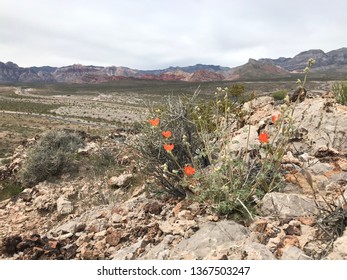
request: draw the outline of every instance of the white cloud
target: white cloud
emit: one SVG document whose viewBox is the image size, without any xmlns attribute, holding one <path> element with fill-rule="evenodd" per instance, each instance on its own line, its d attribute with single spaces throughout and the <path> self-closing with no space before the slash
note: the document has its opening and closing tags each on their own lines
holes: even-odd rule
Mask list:
<svg viewBox="0 0 347 280">
<path fill-rule="evenodd" d="M 236 66 L 247 62 L 250 57 L 257 59 L 263 57 L 293 56 L 302 51 L 313 48 L 319 48 L 327 51 L 347 46 L 347 38 L 345 34 L 347 2 L 343 0 L 317 1 L 235 0 L 178 0 L 174 1 L 164 0 L 129 0 L 125 1 L 115 0 L 96 1 L 92 0 L 62 0 L 58 1 L 48 0 L 0 0 L 0 61 L 13 61 L 22 66 L 41 65 L 59 66 L 76 63 L 100 65 L 121 65 L 141 69 L 150 69 L 190 65 L 198 63 L 220 64 L 226 66 Z"/>
</svg>

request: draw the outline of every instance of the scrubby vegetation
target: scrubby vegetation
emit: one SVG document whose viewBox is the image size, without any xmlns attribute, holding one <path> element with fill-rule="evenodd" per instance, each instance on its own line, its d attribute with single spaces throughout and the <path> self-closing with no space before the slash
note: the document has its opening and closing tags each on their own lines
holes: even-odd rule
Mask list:
<svg viewBox="0 0 347 280">
<path fill-rule="evenodd" d="M 336 101 L 339 103 L 343 105 L 347 105 L 347 81 L 343 82 L 337 83 L 333 85 L 333 92 L 335 96 Z"/>
<path fill-rule="evenodd" d="M 287 95 L 288 94 L 286 90 L 278 90 L 280 91 L 276 91 L 272 93 L 272 97 L 277 101 L 279 100 L 283 100 Z"/>
<path fill-rule="evenodd" d="M 9 111 L 22 112 L 30 113 L 43 114 L 52 114 L 51 111 L 60 107 L 60 105 L 52 104 L 46 104 L 35 102 L 31 102 L 18 100 L 14 102 L 10 100 L 1 100 L 0 109 L 1 110 Z"/>
<path fill-rule="evenodd" d="M 19 174 L 20 181 L 25 186 L 32 186 L 40 182 L 66 172 L 72 172 L 75 168 L 76 152 L 79 147 L 83 144 L 83 140 L 76 133 L 65 130 L 52 130 L 45 134 L 29 151 L 24 165 Z"/>
</svg>

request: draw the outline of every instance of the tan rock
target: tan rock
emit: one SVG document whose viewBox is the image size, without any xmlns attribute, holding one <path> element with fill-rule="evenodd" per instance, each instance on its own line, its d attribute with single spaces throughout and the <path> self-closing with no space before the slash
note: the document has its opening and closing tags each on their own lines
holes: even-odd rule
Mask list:
<svg viewBox="0 0 347 280">
<path fill-rule="evenodd" d="M 299 217 L 297 218 L 299 222 L 300 220 L 301 224 L 306 225 L 311 227 L 315 225 L 316 223 L 316 221 L 314 217 L 307 216 L 303 217 Z"/>
<path fill-rule="evenodd" d="M 294 174 L 287 173 L 284 177 L 286 181 L 297 185 L 302 189 L 303 193 L 308 194 L 312 194 L 316 192 L 315 189 L 316 186 L 313 184 L 312 177 L 311 175 L 307 176 L 306 175 L 301 173 L 302 172 L 298 172 Z"/>
<path fill-rule="evenodd" d="M 251 243 L 244 246 L 242 256 L 243 254 L 243 259 L 250 260 L 274 260 L 275 258 L 273 254 L 271 252 L 265 245 L 257 243 Z"/>
<path fill-rule="evenodd" d="M 281 259 L 284 260 L 310 260 L 311 258 L 305 254 L 302 250 L 295 246 L 289 246 L 285 248 L 284 247 Z"/>
<path fill-rule="evenodd" d="M 64 196 L 60 196 L 57 201 L 56 203 L 57 207 L 57 211 L 59 215 L 65 215 L 70 214 L 73 210 L 73 206 L 71 201 L 67 200 Z"/>
<path fill-rule="evenodd" d="M 337 163 L 341 169 L 341 170 L 346 171 L 347 171 L 347 159 L 339 158 L 337 162 Z"/>
<path fill-rule="evenodd" d="M 111 177 L 108 181 L 108 185 L 111 187 L 123 187 L 128 186 L 131 181 L 133 177 L 133 175 L 131 174 L 122 174 L 119 176 L 115 176 Z"/>
<path fill-rule="evenodd" d="M 113 233 L 107 235 L 106 239 L 106 243 L 107 243 L 112 246 L 117 246 L 120 242 L 122 235 L 121 237 L 121 233 L 117 232 L 113 232 Z"/>
<path fill-rule="evenodd" d="M 294 157 L 290 151 L 288 151 L 287 154 L 284 155 L 282 159 L 282 164 L 294 164 L 300 166 L 302 166 L 302 162 L 298 159 Z"/>
<path fill-rule="evenodd" d="M 257 220 L 250 225 L 249 228 L 252 232 L 258 232 L 262 233 L 265 232 L 265 231 L 267 227 L 268 223 L 267 221 L 263 219 L 258 219 L 260 220 Z"/>
<path fill-rule="evenodd" d="M 274 215 L 278 216 L 282 218 L 290 217 L 307 216 L 314 214 L 318 214 L 318 210 L 314 200 L 310 199 L 303 195 L 295 194 L 287 194 L 281 193 L 273 192 L 265 195 L 261 202 L 261 212 L 265 215 Z"/>
<path fill-rule="evenodd" d="M 175 215 L 176 217 L 177 215 L 181 210 L 182 206 L 182 202 L 178 202 L 173 209 L 174 210 L 172 210 Z"/>
</svg>

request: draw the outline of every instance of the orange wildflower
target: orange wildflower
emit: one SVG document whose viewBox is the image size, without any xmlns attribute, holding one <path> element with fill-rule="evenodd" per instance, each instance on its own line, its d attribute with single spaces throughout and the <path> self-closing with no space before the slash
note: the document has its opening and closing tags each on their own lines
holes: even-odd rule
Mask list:
<svg viewBox="0 0 347 280">
<path fill-rule="evenodd" d="M 149 122 L 152 126 L 158 126 L 160 121 L 158 117 L 154 118 L 156 119 L 150 119 Z"/>
<path fill-rule="evenodd" d="M 192 176 L 194 175 L 196 171 L 195 168 L 191 167 L 193 166 L 188 165 L 184 167 L 184 173 L 188 176 Z"/>
<path fill-rule="evenodd" d="M 163 145 L 164 149 L 168 152 L 171 152 L 174 148 L 174 144 L 165 144 Z"/>
<path fill-rule="evenodd" d="M 172 133 L 171 131 L 162 131 L 162 133 L 161 133 L 163 137 L 167 138 L 171 137 Z"/>
<path fill-rule="evenodd" d="M 274 123 L 279 119 L 281 115 L 279 113 L 276 117 L 274 114 L 271 118 L 272 122 Z"/>
<path fill-rule="evenodd" d="M 262 143 L 267 143 L 269 141 L 269 137 L 267 133 L 261 133 L 259 136 L 259 141 Z"/>
</svg>

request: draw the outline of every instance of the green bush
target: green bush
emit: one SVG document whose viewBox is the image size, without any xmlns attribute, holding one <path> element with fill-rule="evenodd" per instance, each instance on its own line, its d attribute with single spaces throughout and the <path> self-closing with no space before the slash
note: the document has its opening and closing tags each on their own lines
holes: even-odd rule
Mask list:
<svg viewBox="0 0 347 280">
<path fill-rule="evenodd" d="M 168 192 L 177 196 L 184 196 L 185 194 L 181 187 L 180 182 L 183 177 L 183 167 L 187 164 L 191 164 L 197 152 L 203 148 L 203 143 L 199 135 L 197 126 L 192 120 L 192 113 L 194 109 L 196 95 L 191 98 L 179 98 L 175 100 L 168 98 L 167 103 L 160 106 L 160 108 L 151 108 L 149 119 L 153 119 L 158 118 L 159 122 L 158 126 L 151 126 L 148 121 L 142 125 L 141 132 L 136 142 L 134 147 L 141 152 L 141 157 L 146 168 L 147 173 L 156 177 Z M 165 149 L 163 144 L 174 144 L 174 150 L 169 154 Z M 202 157 L 197 164 L 204 166 L 209 164 L 206 158 Z M 171 136 L 166 139 L 160 134 L 164 131 L 171 131 Z"/>
<path fill-rule="evenodd" d="M 11 197 L 15 196 L 22 192 L 23 189 L 22 188 L 21 184 L 10 179 L 9 179 L 2 181 L 0 185 L 0 201 L 4 200 Z"/>
<path fill-rule="evenodd" d="M 336 101 L 341 104 L 343 105 L 347 105 L 347 82 L 340 82 L 342 83 L 337 83 L 333 85 L 333 92 L 335 96 Z"/>
<path fill-rule="evenodd" d="M 243 86 L 237 84 L 229 88 L 217 88 L 214 98 L 207 100 L 199 100 L 197 92 L 189 98 L 181 98 L 173 100 L 169 98 L 167 103 L 158 108 L 153 108 L 148 119 L 153 121 L 152 125 L 148 120 L 142 126 L 142 130 L 135 145 L 141 152 L 141 157 L 149 174 L 154 175 L 165 188 L 172 194 L 184 196 L 187 190 L 193 188 L 196 195 L 195 198 L 211 204 L 216 211 L 221 214 L 228 214 L 236 209 L 243 198 L 248 199 L 249 193 L 253 191 L 250 184 L 255 180 L 253 175 L 258 174 L 252 169 L 250 174 L 241 159 L 231 160 L 216 171 L 216 166 L 222 162 L 220 156 L 225 146 L 230 140 L 230 132 L 244 126 L 244 119 L 245 113 L 242 109 L 242 104 L 251 99 L 254 95 L 244 95 Z M 164 144 L 174 144 L 174 149 L 169 152 L 165 151 Z M 193 176 L 184 169 L 188 166 L 192 167 L 194 171 Z M 168 139 L 162 136 L 162 131 L 166 132 L 170 131 Z M 245 177 L 248 185 L 246 190 L 243 186 Z M 233 177 L 233 183 L 228 179 Z M 239 185 L 237 180 L 242 181 Z M 241 192 L 246 195 L 240 196 Z"/>
<path fill-rule="evenodd" d="M 272 97 L 277 101 L 281 100 L 285 100 L 284 99 L 287 95 L 287 91 L 285 90 L 280 90 L 272 93 Z"/>
<path fill-rule="evenodd" d="M 90 166 L 91 172 L 89 172 L 89 175 L 96 176 L 100 176 L 105 174 L 106 172 L 111 171 L 116 167 L 116 160 L 114 154 L 111 149 L 107 148 L 104 148 L 99 151 L 86 159 L 88 165 Z"/>
<path fill-rule="evenodd" d="M 45 134 L 28 152 L 27 157 L 21 170 L 19 173 L 19 178 L 23 185 L 28 187 L 36 185 L 38 183 L 48 179 L 76 169 L 75 161 L 77 149 L 83 144 L 83 141 L 76 133 L 65 130 L 54 130 Z"/>
</svg>

